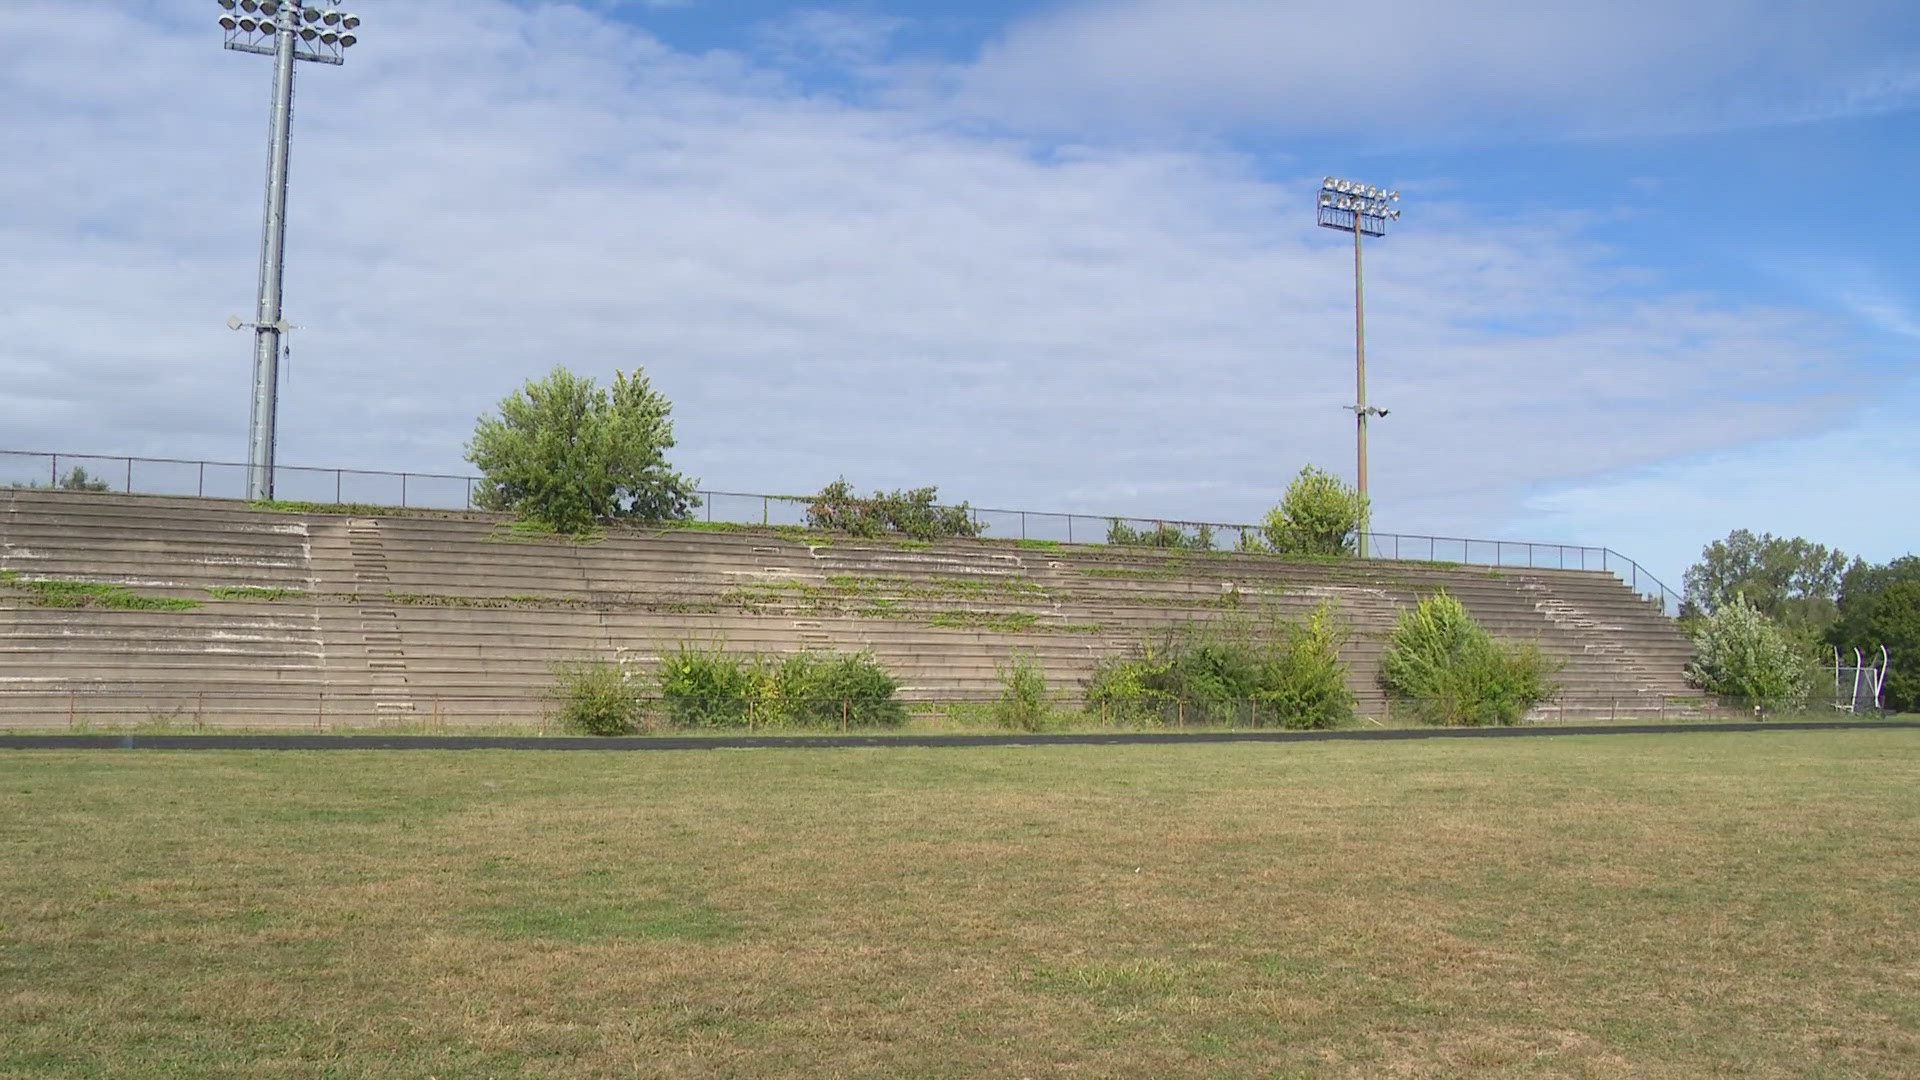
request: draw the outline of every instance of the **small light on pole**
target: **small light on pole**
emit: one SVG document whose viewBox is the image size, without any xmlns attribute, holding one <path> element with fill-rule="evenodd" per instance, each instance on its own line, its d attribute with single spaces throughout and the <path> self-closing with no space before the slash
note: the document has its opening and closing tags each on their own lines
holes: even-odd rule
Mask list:
<svg viewBox="0 0 1920 1080">
<path fill-rule="evenodd" d="M 273 57 L 275 62 L 266 198 L 262 234 L 256 318 L 250 325 L 255 335 L 254 364 L 250 429 L 248 495 L 260 501 L 273 498 L 279 361 L 287 326 L 282 315 L 287 186 L 295 60 L 342 65 L 345 50 L 355 44 L 359 18 L 339 11 L 338 0 L 324 0 L 325 6 L 275 0 L 218 0 L 225 49 Z"/>
<path fill-rule="evenodd" d="M 1318 195 L 1318 225 L 1354 234 L 1356 403 L 1348 408 L 1356 414 L 1357 476 L 1363 511 L 1358 534 L 1358 556 L 1367 558 L 1371 508 L 1368 493 L 1368 419 L 1372 416 L 1386 417 L 1389 411 L 1368 406 L 1366 393 L 1362 235 L 1385 236 L 1388 221 L 1399 219 L 1400 212 L 1393 204 L 1400 200 L 1399 192 L 1330 176 L 1325 178 Z"/>
</svg>

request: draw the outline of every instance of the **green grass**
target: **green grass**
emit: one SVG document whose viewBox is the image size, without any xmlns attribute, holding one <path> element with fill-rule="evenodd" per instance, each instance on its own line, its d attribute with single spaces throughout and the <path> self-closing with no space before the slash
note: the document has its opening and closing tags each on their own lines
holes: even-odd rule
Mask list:
<svg viewBox="0 0 1920 1080">
<path fill-rule="evenodd" d="M 28 603 L 34 606 L 54 608 L 97 608 L 117 610 L 147 610 L 180 611 L 198 608 L 200 603 L 190 599 L 170 597 L 155 597 L 139 594 L 124 586 L 107 583 L 69 580 L 25 580 L 15 571 L 0 572 L 0 585 L 29 593 Z"/>
<path fill-rule="evenodd" d="M 1038 622 L 1038 616 L 1030 612 L 1001 612 L 970 610 L 953 610 L 935 613 L 929 621 L 933 626 L 947 628 L 981 629 L 1007 633 L 1021 633 L 1033 630 Z"/>
<path fill-rule="evenodd" d="M 293 500 L 252 500 L 248 504 L 251 509 L 259 511 L 286 513 L 365 516 L 391 516 L 421 512 L 420 508 L 409 508 L 372 504 L 346 503 L 328 503 Z"/>
<path fill-rule="evenodd" d="M 1885 730 L 1348 744 L 635 754 L 630 753 L 0 753 L 0 1076 L 1086 1076 L 1901 1077 L 1920 1059 L 1920 919 L 1920 732 Z"/>
<path fill-rule="evenodd" d="M 274 601 L 290 599 L 304 599 L 309 596 L 304 590 L 289 588 L 250 586 L 238 586 L 234 587 L 210 587 L 206 590 L 214 599 L 241 601 Z"/>
</svg>

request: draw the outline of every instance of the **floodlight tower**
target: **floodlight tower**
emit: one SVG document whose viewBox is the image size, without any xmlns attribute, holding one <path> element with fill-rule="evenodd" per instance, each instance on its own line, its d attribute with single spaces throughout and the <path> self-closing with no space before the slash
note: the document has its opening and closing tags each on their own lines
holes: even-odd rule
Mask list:
<svg viewBox="0 0 1920 1080">
<path fill-rule="evenodd" d="M 339 10 L 339 0 L 310 0 L 306 4 L 266 0 L 219 0 L 225 49 L 273 57 L 275 66 L 269 134 L 269 162 L 261 248 L 257 303 L 249 449 L 248 498 L 260 500 L 273 498 L 278 363 L 287 326 L 281 319 L 288 169 L 295 60 L 342 65 L 345 50 L 357 43 L 358 17 Z"/>
<path fill-rule="evenodd" d="M 1357 465 L 1358 489 L 1363 506 L 1358 538 L 1358 556 L 1367 557 L 1370 526 L 1370 505 L 1368 501 L 1368 453 L 1367 432 L 1369 416 L 1385 417 L 1390 411 L 1367 405 L 1364 336 L 1364 300 L 1362 270 L 1362 235 L 1385 236 L 1387 221 L 1399 219 L 1400 211 L 1391 205 L 1401 198 L 1398 192 L 1329 176 L 1324 179 L 1318 198 L 1318 225 L 1332 229 L 1352 232 L 1354 239 L 1356 361 L 1356 403 L 1348 407 L 1355 413 L 1357 424 Z"/>
</svg>

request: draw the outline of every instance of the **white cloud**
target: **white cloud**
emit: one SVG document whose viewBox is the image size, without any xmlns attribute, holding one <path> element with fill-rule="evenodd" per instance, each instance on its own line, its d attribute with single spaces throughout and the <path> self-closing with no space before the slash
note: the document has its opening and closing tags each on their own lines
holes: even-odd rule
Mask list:
<svg viewBox="0 0 1920 1080">
<path fill-rule="evenodd" d="M 282 407 L 282 462 L 456 471 L 475 415 L 556 362 L 599 375 L 641 364 L 676 404 L 680 465 L 713 487 L 805 492 L 843 472 L 860 487 L 932 484 L 975 503 L 1202 518 L 1255 518 L 1301 464 L 1351 461 L 1351 256 L 1339 237 L 1298 221 L 1312 178 L 1275 185 L 1238 158 L 1216 152 L 1036 146 L 950 127 L 942 110 L 863 107 L 811 94 L 740 54 L 680 55 L 636 30 L 567 6 L 426 0 L 379 9 L 345 69 L 302 67 L 295 143 L 287 314 L 302 326 Z M 214 28 L 100 3 L 75 20 L 69 4 L 30 0 L 0 9 L 0 144 L 33 148 L 0 166 L 0 420 L 15 446 L 236 459 L 244 454 L 249 350 L 221 321 L 250 311 L 268 73 L 262 58 L 220 53 Z M 1563 220 L 1475 221 L 1433 193 L 1423 203 L 1424 227 L 1376 246 L 1369 264 L 1372 395 L 1394 415 L 1375 427 L 1374 478 L 1383 529 L 1474 533 L 1504 524 L 1515 501 L 1540 485 L 1628 469 L 1832 422 L 1844 402 L 1818 397 L 1835 363 L 1824 326 L 1802 314 L 1665 294 Z M 116 57 L 113 79 L 88 70 L 101 55 Z"/>
<path fill-rule="evenodd" d="M 1303 132 L 1446 136 L 1704 130 L 1884 111 L 1912 106 L 1920 97 L 1910 5 L 1902 0 L 1771 0 L 1575 2 L 1571 0 L 1390 0 L 1360 8 L 1335 8 L 1302 0 L 1082 0 L 1050 9 L 1015 27 L 985 53 L 965 80 L 975 107 L 1007 120 L 1076 129 L 1091 124 Z"/>
</svg>

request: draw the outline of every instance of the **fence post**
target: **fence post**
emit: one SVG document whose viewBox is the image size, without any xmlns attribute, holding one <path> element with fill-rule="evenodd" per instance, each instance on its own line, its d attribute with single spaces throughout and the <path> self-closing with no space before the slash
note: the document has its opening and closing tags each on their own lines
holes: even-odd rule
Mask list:
<svg viewBox="0 0 1920 1080">
<path fill-rule="evenodd" d="M 1020 512 L 1021 532 L 1021 540 L 1027 539 L 1027 516 L 1024 510 Z"/>
<path fill-rule="evenodd" d="M 768 496 L 763 495 L 763 527 L 768 526 L 770 522 L 770 500 Z"/>
<path fill-rule="evenodd" d="M 466 481 L 466 509 L 471 510 L 473 505 L 473 500 L 472 496 L 473 490 L 473 479 L 469 476 Z"/>
<path fill-rule="evenodd" d="M 1067 517 L 1067 543 L 1073 544 L 1073 534 L 1072 530 L 1074 515 L 1070 514 Z"/>
<path fill-rule="evenodd" d="M 336 490 L 335 505 L 342 503 L 342 478 L 343 470 L 336 469 Z"/>
<path fill-rule="evenodd" d="M 197 496 L 204 497 L 204 479 L 206 462 L 202 461 L 198 463 L 198 473 Z"/>
<path fill-rule="evenodd" d="M 409 474 L 403 472 L 401 475 L 401 505 L 404 509 L 407 504 L 407 494 L 408 478 Z"/>
<path fill-rule="evenodd" d="M 59 483 L 58 476 L 58 455 L 54 454 L 50 456 L 50 488 L 57 488 Z"/>
<path fill-rule="evenodd" d="M 133 467 L 133 458 L 129 456 L 126 462 L 126 493 L 131 494 Z"/>
</svg>

